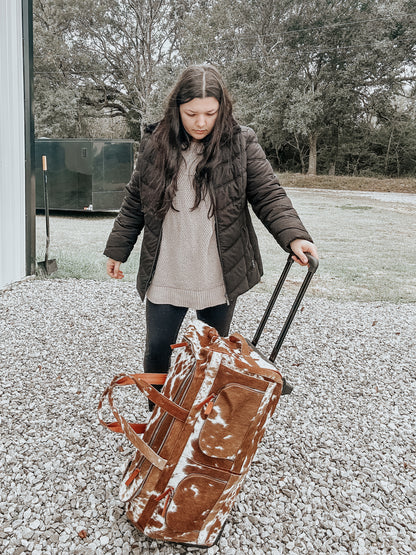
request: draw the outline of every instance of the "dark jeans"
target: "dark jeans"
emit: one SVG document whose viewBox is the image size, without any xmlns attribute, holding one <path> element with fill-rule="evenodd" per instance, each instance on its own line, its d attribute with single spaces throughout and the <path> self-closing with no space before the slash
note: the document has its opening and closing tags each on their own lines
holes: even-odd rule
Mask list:
<svg viewBox="0 0 416 555">
<path fill-rule="evenodd" d="M 176 343 L 178 334 L 183 321 L 188 310 L 188 308 L 164 304 L 155 304 L 146 299 L 146 325 L 147 329 L 145 354 L 144 359 L 144 371 L 154 373 L 167 373 L 170 365 L 171 351 L 170 345 Z M 228 335 L 235 307 L 235 301 L 229 305 L 223 304 L 196 311 L 197 318 L 216 329 L 220 335 L 224 336 Z"/>
</svg>

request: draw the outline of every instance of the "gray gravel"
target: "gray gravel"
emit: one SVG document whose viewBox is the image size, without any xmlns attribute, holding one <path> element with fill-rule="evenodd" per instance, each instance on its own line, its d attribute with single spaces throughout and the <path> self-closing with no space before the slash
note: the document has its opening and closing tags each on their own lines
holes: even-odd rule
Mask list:
<svg viewBox="0 0 416 555">
<path fill-rule="evenodd" d="M 416 501 L 415 344 L 416 304 L 338 302 L 306 297 L 279 356 L 279 365 L 295 387 L 292 395 L 281 400 L 219 543 L 207 551 L 156 542 L 144 538 L 126 521 L 123 504 L 117 499 L 121 468 L 132 450 L 123 438 L 104 429 L 97 422 L 96 407 L 100 393 L 118 371 L 140 372 L 144 328 L 143 307 L 131 284 L 56 279 L 23 281 L 0 294 L 1 463 L 0 524 L 0 549 L 3 553 L 166 554 L 193 552 L 237 554 L 393 553 L 416 553 Z M 252 292 L 240 299 L 233 328 L 251 337 L 268 298 L 262 294 Z M 146 417 L 146 401 L 133 394 L 122 401 L 127 407 L 134 400 L 138 422 Z M 280 320 L 274 317 L 264 333 L 263 344 L 273 345 L 271 330 Z M 285 295 L 279 305 L 281 315 L 287 311 L 290 299 Z"/>
</svg>

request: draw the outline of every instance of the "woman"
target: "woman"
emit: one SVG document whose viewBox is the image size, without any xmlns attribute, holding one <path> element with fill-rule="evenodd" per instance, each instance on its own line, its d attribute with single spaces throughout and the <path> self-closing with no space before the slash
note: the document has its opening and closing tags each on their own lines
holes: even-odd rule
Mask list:
<svg viewBox="0 0 416 555">
<path fill-rule="evenodd" d="M 146 318 L 147 332 L 144 365 L 145 372 L 168 372 L 171 350 L 188 308 L 196 309 L 198 318 L 217 329 L 221 336 L 228 335 L 237 297 L 258 283 L 263 272 L 259 249 L 248 209 L 249 202 L 259 218 L 283 249 L 293 252 L 294 259 L 301 265 L 307 265 L 306 252 L 317 257 L 317 250 L 273 172 L 252 130 L 237 124 L 232 115 L 232 105 L 220 75 L 212 66 L 191 66 L 184 71 L 169 97 L 164 117 L 159 124 L 149 127 L 141 144 L 135 170 L 127 187 L 126 195 L 105 248 L 108 275 L 116 279 L 124 278 L 119 264 L 126 261 L 140 233 L 144 230 L 137 284 L 142 301 L 146 297 Z"/>
</svg>

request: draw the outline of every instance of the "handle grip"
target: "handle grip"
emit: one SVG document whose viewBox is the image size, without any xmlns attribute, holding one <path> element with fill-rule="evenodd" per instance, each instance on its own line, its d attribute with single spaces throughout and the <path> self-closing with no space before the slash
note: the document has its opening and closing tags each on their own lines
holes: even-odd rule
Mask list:
<svg viewBox="0 0 416 555">
<path fill-rule="evenodd" d="M 308 271 L 309 273 L 314 274 L 318 268 L 319 264 L 319 260 L 312 255 L 308 253 L 305 253 L 306 257 L 307 256 L 309 264 Z"/>
</svg>

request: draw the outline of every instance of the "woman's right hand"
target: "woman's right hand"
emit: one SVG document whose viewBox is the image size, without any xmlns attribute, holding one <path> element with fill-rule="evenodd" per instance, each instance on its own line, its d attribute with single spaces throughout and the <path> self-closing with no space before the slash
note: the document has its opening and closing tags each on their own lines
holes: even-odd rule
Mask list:
<svg viewBox="0 0 416 555">
<path fill-rule="evenodd" d="M 120 269 L 121 262 L 120 261 L 116 261 L 110 258 L 108 258 L 106 266 L 106 270 L 108 275 L 112 278 L 117 279 L 122 279 L 124 276 L 123 272 Z"/>
</svg>

